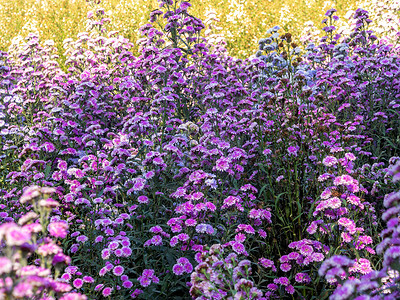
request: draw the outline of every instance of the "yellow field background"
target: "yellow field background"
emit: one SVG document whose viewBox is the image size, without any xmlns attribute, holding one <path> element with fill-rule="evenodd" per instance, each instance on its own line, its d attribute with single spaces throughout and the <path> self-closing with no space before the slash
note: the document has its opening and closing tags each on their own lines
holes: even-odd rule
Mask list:
<svg viewBox="0 0 400 300">
<path fill-rule="evenodd" d="M 359 2 L 348 0 L 327 1 L 322 0 L 202 0 L 191 0 L 192 8 L 188 11 L 205 21 L 207 15 L 214 11 L 219 19 L 218 25 L 227 42 L 227 48 L 231 55 L 242 58 L 252 55 L 257 49 L 257 43 L 259 39 L 264 37 L 267 29 L 276 25 L 291 33 L 298 38 L 312 21 L 317 28 L 322 29 L 321 21 L 324 17 L 324 13 L 331 8 L 336 8 L 339 16 L 349 16 L 348 10 L 353 10 L 360 6 L 368 6 L 367 2 Z M 38 32 L 42 40 L 50 39 L 54 40 L 59 52 L 63 54 L 62 43 L 65 38 L 76 38 L 77 33 L 85 31 L 85 23 L 86 15 L 90 8 L 86 0 L 0 0 L 0 50 L 7 50 L 13 38 L 17 36 L 25 36 L 31 31 Z M 139 27 L 147 23 L 150 11 L 158 7 L 158 2 L 154 0 L 103 0 L 100 6 L 105 9 L 112 21 L 110 30 L 117 30 L 132 41 L 136 41 L 139 37 Z"/>
</svg>

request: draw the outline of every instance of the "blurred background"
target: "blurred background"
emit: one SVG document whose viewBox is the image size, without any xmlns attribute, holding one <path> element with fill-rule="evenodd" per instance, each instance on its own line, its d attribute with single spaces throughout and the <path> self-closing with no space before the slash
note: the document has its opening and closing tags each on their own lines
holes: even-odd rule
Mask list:
<svg viewBox="0 0 400 300">
<path fill-rule="evenodd" d="M 268 29 L 276 25 L 280 26 L 283 31 L 289 32 L 298 39 L 302 36 L 309 35 L 317 36 L 321 34 L 320 30 L 324 25 L 320 23 L 324 18 L 324 13 L 331 8 L 337 9 L 337 15 L 341 17 L 339 24 L 346 22 L 351 18 L 352 12 L 359 7 L 367 10 L 374 15 L 371 19 L 375 22 L 374 26 L 383 32 L 389 27 L 398 28 L 398 21 L 400 5 L 398 0 L 388 0 L 384 1 L 368 0 L 357 1 L 351 0 L 337 0 L 333 1 L 325 0 L 191 0 L 192 8 L 188 11 L 193 15 L 202 19 L 205 24 L 214 24 L 212 28 L 213 33 L 220 33 L 225 39 L 229 54 L 239 58 L 244 58 L 254 54 L 257 49 L 259 39 L 264 37 Z M 79 32 L 85 31 L 85 22 L 87 13 L 91 8 L 85 0 L 0 0 L 0 50 L 5 51 L 16 37 L 25 37 L 30 32 L 37 32 L 42 40 L 53 39 L 62 59 L 63 47 L 63 40 L 67 38 L 75 38 Z M 149 13 L 158 7 L 158 0 L 102 0 L 100 6 L 105 9 L 111 21 L 108 30 L 117 30 L 125 37 L 135 42 L 139 37 L 139 28 L 148 22 Z M 388 20 L 387 12 L 396 17 Z"/>
</svg>

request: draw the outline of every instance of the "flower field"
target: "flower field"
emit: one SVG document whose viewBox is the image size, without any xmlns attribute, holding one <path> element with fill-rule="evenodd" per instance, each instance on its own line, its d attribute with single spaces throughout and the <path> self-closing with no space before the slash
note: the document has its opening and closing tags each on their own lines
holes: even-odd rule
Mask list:
<svg viewBox="0 0 400 300">
<path fill-rule="evenodd" d="M 53 40 L 43 40 L 35 32 L 14 40 L 6 50 L 0 52 L 0 159 L 0 299 L 236 299 L 400 299 L 400 32 L 399 7 L 395 1 L 372 2 L 354 11 L 346 18 L 339 18 L 336 9 L 328 9 L 319 29 L 310 22 L 299 36 L 275 25 L 259 38 L 254 55 L 241 58 L 231 55 L 226 38 L 216 30 L 216 23 L 210 18 L 203 22 L 195 13 L 195 3 L 178 0 L 161 0 L 153 6 L 146 25 L 140 27 L 140 39 L 134 40 L 113 29 L 112 21 L 98 0 L 91 0 L 84 31 L 63 40 L 63 54 Z"/>
</svg>

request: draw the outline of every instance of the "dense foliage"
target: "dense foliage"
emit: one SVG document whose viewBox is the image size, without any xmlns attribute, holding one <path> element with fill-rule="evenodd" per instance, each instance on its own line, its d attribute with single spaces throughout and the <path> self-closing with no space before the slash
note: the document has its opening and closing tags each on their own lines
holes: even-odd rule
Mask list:
<svg viewBox="0 0 400 300">
<path fill-rule="evenodd" d="M 0 192 L 0 238 L 2 242 L 0 262 L 0 295 L 5 299 L 126 299 L 130 297 L 144 299 L 372 299 L 399 297 L 400 243 L 398 235 L 400 204 L 400 48 L 396 46 L 400 33 L 386 32 L 379 39 L 369 27 L 370 21 L 367 10 L 356 9 L 346 35 L 337 34 L 335 9 L 328 10 L 323 21 L 325 36 L 319 39 L 309 35 L 302 38 L 306 47 L 295 43 L 292 34 L 273 26 L 259 42 L 259 52 L 244 61 L 228 55 L 225 41 L 214 34 L 204 38 L 201 32 L 207 26 L 190 13 L 191 3 L 182 1 L 160 0 L 160 8 L 151 12 L 149 24 L 141 27 L 140 56 L 134 56 L 132 41 L 107 28 L 109 20 L 96 0 L 89 3 L 94 8 L 87 16 L 87 31 L 64 41 L 67 68 L 63 69 L 57 63 L 58 54 L 53 41 L 43 42 L 33 33 L 0 54 L 1 147 Z"/>
</svg>

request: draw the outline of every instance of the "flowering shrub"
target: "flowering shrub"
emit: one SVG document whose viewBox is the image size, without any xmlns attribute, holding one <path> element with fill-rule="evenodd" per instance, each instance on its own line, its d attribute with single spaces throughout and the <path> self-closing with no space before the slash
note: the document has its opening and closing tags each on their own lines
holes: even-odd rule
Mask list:
<svg viewBox="0 0 400 300">
<path fill-rule="evenodd" d="M 65 287 L 63 291 L 36 284 L 26 296 L 61 297 L 56 293 L 71 292 L 63 297 L 165 299 L 223 299 L 302 299 L 335 297 L 345 289 L 353 291 L 365 280 L 377 281 L 376 270 L 390 266 L 389 281 L 396 282 L 397 260 L 395 230 L 385 230 L 381 218 L 393 229 L 398 213 L 392 201 L 398 174 L 400 123 L 399 49 L 377 38 L 369 28 L 368 13 L 361 9 L 355 11 L 352 32 L 344 36 L 335 33 L 337 18 L 334 8 L 327 11 L 323 31 L 327 34 L 319 42 L 302 47 L 295 43 L 291 34 L 273 26 L 260 41 L 257 54 L 243 61 L 227 55 L 223 40 L 212 34 L 202 38 L 203 22 L 190 13 L 191 3 L 184 1 L 163 0 L 151 14 L 149 23 L 141 28 L 140 56 L 133 55 L 133 42 L 108 29 L 110 21 L 97 1 L 92 1 L 93 10 L 87 14 L 87 31 L 64 41 L 66 60 L 61 68 L 57 62 L 57 52 L 51 40 L 43 42 L 34 34 L 11 46 L 8 53 L 1 52 L 0 132 L 2 137 L 0 181 L 0 220 L 4 227 L 19 233 L 24 242 L 17 244 L 4 233 L 6 243 L 16 251 L 26 242 L 31 245 L 25 259 L 30 266 L 37 263 L 47 270 L 39 277 Z M 7 274 L 14 271 L 9 264 L 18 264 L 21 254 L 13 258 L 7 247 L 1 250 Z M 26 278 L 14 272 L 4 283 L 7 295 L 12 295 L 15 286 Z M 52 265 L 53 256 L 69 265 L 65 268 Z M 393 284 L 378 287 L 396 296 Z M 391 248 L 382 261 L 381 254 Z M 20 229 L 15 222 L 31 230 Z"/>
</svg>

